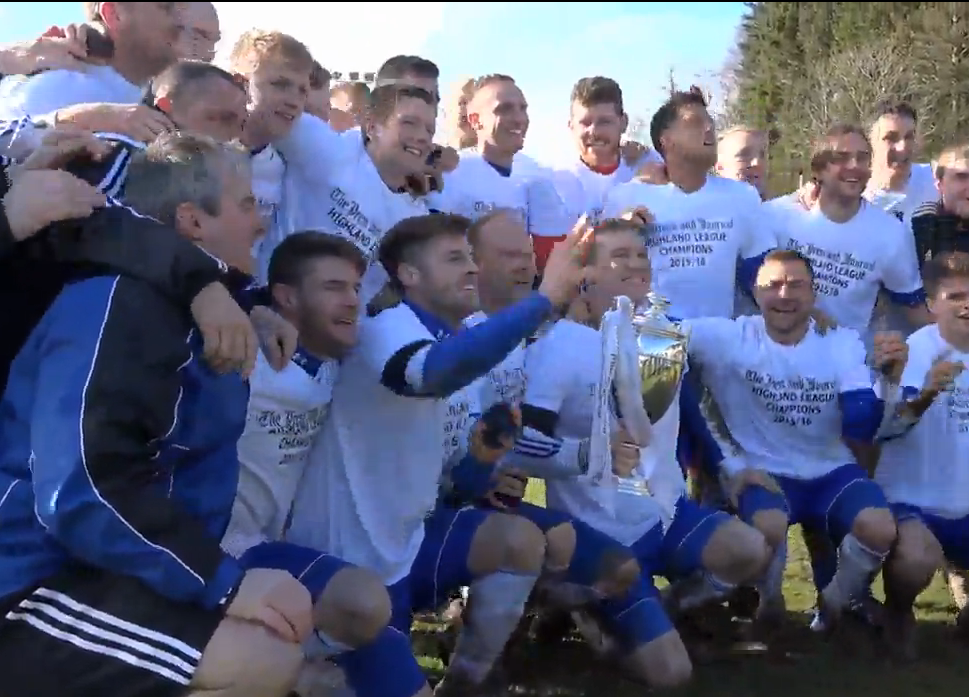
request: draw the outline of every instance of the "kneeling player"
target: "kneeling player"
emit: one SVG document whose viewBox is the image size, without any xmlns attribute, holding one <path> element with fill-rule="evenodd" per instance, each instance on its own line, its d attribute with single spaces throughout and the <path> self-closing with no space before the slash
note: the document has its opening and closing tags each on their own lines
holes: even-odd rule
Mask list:
<svg viewBox="0 0 969 697">
<path fill-rule="evenodd" d="M 248 387 L 238 375 L 217 375 L 200 363 L 200 336 L 186 311 L 141 281 L 119 276 L 97 276 L 65 286 L 14 360 L 0 411 L 0 488 L 5 492 L 0 540 L 0 658 L 7 692 L 39 697 L 107 694 L 170 697 L 216 692 L 236 696 L 284 696 L 293 688 L 302 664 L 301 643 L 312 629 L 311 597 L 289 572 L 272 569 L 246 570 L 219 546 L 229 519 L 238 476 L 237 441 L 245 422 Z M 179 232 L 226 259 L 244 259 L 263 224 L 252 211 L 251 175 L 245 153 L 185 135 L 159 140 L 131 162 L 130 184 L 148 196 L 135 205 L 175 224 Z"/>
<path fill-rule="evenodd" d="M 373 665 L 411 664 L 412 651 L 399 633 L 388 628 L 392 606 L 386 588 L 376 575 L 318 550 L 281 541 L 312 444 L 328 412 L 341 357 L 356 343 L 360 279 L 366 267 L 364 257 L 353 244 L 337 236 L 305 231 L 287 237 L 274 251 L 267 271 L 274 309 L 298 329 L 301 344 L 287 367 L 276 373 L 261 354 L 250 380 L 250 397 L 246 428 L 239 442 L 240 475 L 239 490 L 223 546 L 248 567 L 278 568 L 288 571 L 306 587 L 314 601 L 315 651 L 329 657 L 362 649 L 370 660 L 370 672 L 348 671 L 348 681 L 358 697 L 385 697 L 379 684 L 370 679 Z"/>
<path fill-rule="evenodd" d="M 823 528 L 839 547 L 837 572 L 821 593 L 821 613 L 829 628 L 849 602 L 864 592 L 871 573 L 878 570 L 896 538 L 896 528 L 883 493 L 854 460 L 844 439 L 870 443 L 883 418 L 883 403 L 875 396 L 863 345 L 857 333 L 849 329 L 818 330 L 811 316 L 814 306 L 813 272 L 808 261 L 795 251 L 779 250 L 768 254 L 758 274 L 755 296 L 763 315 L 732 320 L 708 318 L 690 321 L 690 357 L 703 366 L 703 378 L 720 412 L 718 418 L 741 451 L 744 465 L 723 467 L 725 486 L 741 517 L 762 531 L 775 551 L 782 548 L 789 524 L 803 521 Z M 894 335 L 882 335 L 876 342 L 876 368 L 897 372 L 903 364 L 904 343 Z M 780 591 L 781 568 L 772 564 L 766 595 Z"/>
<path fill-rule="evenodd" d="M 475 694 L 481 687 L 517 623 L 544 561 L 545 540 L 540 530 L 523 518 L 469 507 L 459 509 L 437 506 L 438 489 L 448 452 L 442 445 L 449 397 L 472 384 L 536 329 L 576 291 L 581 270 L 576 260 L 579 235 L 574 235 L 553 252 L 541 289 L 475 327 L 462 329 L 461 321 L 475 308 L 477 272 L 466 239 L 468 219 L 444 214 L 408 218 L 395 225 L 381 242 L 380 258 L 404 302 L 362 322 L 360 344 L 342 365 L 329 416 L 311 458 L 295 505 L 290 540 L 327 550 L 377 573 L 389 587 L 393 605 L 392 626 L 406 635 L 414 609 L 434 609 L 460 586 L 470 585 L 475 598 L 444 681 L 436 689 L 441 694 Z M 359 666 L 384 679 L 387 696 L 413 694 L 420 685 L 402 685 L 401 670 L 376 670 L 372 664 Z M 353 670 L 359 651 L 339 657 L 346 670 Z"/>
<path fill-rule="evenodd" d="M 913 603 L 946 560 L 959 568 L 969 567 L 969 492 L 964 484 L 969 481 L 969 417 L 960 402 L 969 390 L 969 376 L 964 372 L 969 355 L 969 254 L 949 252 L 930 259 L 923 271 L 929 306 L 938 323 L 920 329 L 908 339 L 909 359 L 901 379 L 902 403 L 896 418 L 903 434 L 884 443 L 876 475 L 894 509 L 898 523 L 898 542 L 884 569 L 889 647 L 904 659 L 915 656 Z M 962 626 L 967 622 L 965 610 L 958 617 Z"/>
<path fill-rule="evenodd" d="M 532 474 L 546 477 L 549 507 L 565 511 L 632 549 L 643 571 L 641 582 L 625 597 L 603 601 L 602 608 L 608 627 L 621 640 L 629 668 L 634 675 L 656 686 L 672 687 L 689 679 L 692 667 L 685 647 L 667 615 L 651 578 L 655 573 L 675 578 L 697 577 L 699 584 L 691 598 L 694 603 L 716 597 L 740 583 L 755 580 L 770 558 L 762 534 L 725 513 L 700 506 L 685 498 L 685 484 L 675 454 L 680 418 L 679 397 L 653 429 L 652 453 L 641 453 L 620 427 L 612 435 L 613 465 L 618 475 L 627 476 L 640 470 L 641 456 L 654 456 L 659 463 L 648 484 L 655 495 L 641 496 L 576 479 L 588 466 L 588 441 L 593 431 L 593 419 L 603 357 L 599 330 L 563 319 L 529 349 L 525 393 L 522 409 L 525 432 L 515 451 L 515 464 Z M 626 221 L 606 221 L 596 231 L 594 257 L 589 268 L 586 301 L 596 324 L 617 296 L 626 296 L 638 303 L 649 291 L 650 263 L 637 225 Z M 571 467 L 554 476 L 549 465 L 554 454 L 576 440 L 583 455 Z"/>
</svg>

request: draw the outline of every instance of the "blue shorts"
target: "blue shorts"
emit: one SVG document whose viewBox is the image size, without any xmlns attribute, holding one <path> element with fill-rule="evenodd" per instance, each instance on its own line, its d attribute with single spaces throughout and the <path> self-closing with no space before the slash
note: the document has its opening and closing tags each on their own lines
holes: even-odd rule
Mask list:
<svg viewBox="0 0 969 697">
<path fill-rule="evenodd" d="M 509 511 L 525 518 L 534 524 L 544 533 L 562 525 L 570 525 L 575 532 L 575 547 L 569 566 L 561 580 L 581 586 L 591 586 L 599 581 L 604 567 L 603 563 L 605 555 L 612 555 L 616 560 L 625 557 L 630 559 L 635 556 L 632 551 L 609 536 L 564 512 L 523 502 Z"/>
<path fill-rule="evenodd" d="M 308 589 L 314 601 L 318 599 L 332 578 L 342 569 L 353 567 L 349 563 L 337 557 L 309 548 L 285 542 L 267 542 L 255 546 L 246 551 L 240 559 L 240 564 L 246 569 L 264 568 L 288 571 Z"/>
<path fill-rule="evenodd" d="M 413 655 L 409 638 L 389 625 L 370 644 L 335 655 L 332 659 L 344 669 L 348 683 L 359 697 L 411 697 L 425 685 L 425 678 Z M 284 542 L 271 542 L 254 546 L 239 559 L 244 568 L 274 568 L 288 571 L 306 586 L 314 599 L 319 598 L 329 582 L 339 571 L 353 566 L 336 557 L 308 548 Z"/>
<path fill-rule="evenodd" d="M 911 519 L 918 519 L 928 528 L 940 543 L 946 559 L 951 564 L 958 568 L 963 569 L 969 568 L 969 516 L 955 519 L 945 518 L 925 511 L 914 505 L 899 503 L 894 503 L 890 506 L 899 524 Z"/>
<path fill-rule="evenodd" d="M 888 503 L 879 485 L 870 479 L 865 471 L 855 462 L 840 467 L 820 477 L 812 479 L 799 479 L 774 475 L 775 479 L 783 493 L 775 493 L 759 486 L 750 486 L 743 490 L 739 497 L 738 513 L 740 518 L 749 523 L 757 512 L 767 510 L 783 510 L 787 515 L 791 524 L 800 523 L 823 529 L 837 545 L 850 532 L 855 520 L 861 511 L 870 508 L 888 508 Z"/>
<path fill-rule="evenodd" d="M 730 515 L 722 511 L 706 507 L 683 497 L 676 504 L 674 516 L 668 529 L 664 532 L 661 525 L 656 525 L 633 545 L 632 549 L 642 568 L 642 575 L 638 584 L 623 598 L 603 601 L 601 608 L 608 625 L 629 651 L 675 630 L 662 604 L 653 577 L 659 575 L 673 579 L 689 575 L 703 568 L 702 557 L 703 551 L 718 528 L 731 519 Z"/>
<path fill-rule="evenodd" d="M 408 576 L 395 583 L 388 588 L 393 606 L 392 626 L 404 633 L 409 633 L 414 612 L 436 610 L 456 590 L 471 583 L 473 579 L 468 564 L 471 547 L 475 534 L 482 523 L 495 512 L 470 506 L 458 509 L 442 507 L 433 512 L 425 522 L 425 537 Z"/>
</svg>

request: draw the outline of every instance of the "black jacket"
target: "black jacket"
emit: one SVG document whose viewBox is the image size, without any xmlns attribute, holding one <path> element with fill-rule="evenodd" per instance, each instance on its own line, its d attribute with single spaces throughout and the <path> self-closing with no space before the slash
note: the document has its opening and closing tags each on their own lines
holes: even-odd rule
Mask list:
<svg viewBox="0 0 969 697">
<path fill-rule="evenodd" d="M 945 211 L 940 202 L 926 202 L 914 211 L 911 220 L 917 256 L 920 265 L 940 253 L 954 251 L 969 252 L 969 221 Z"/>
<path fill-rule="evenodd" d="M 192 300 L 203 287 L 222 278 L 227 269 L 226 265 L 168 227 L 153 219 L 141 215 L 113 199 L 109 199 L 109 204 L 85 219 L 59 222 L 15 245 L 5 215 L 0 215 L 0 313 L 0 390 L 5 386 L 9 366 L 33 328 L 59 293 L 66 282 L 102 273 L 115 273 L 143 280 L 188 310 Z M 7 161 L 0 161 L 0 196 L 7 193 Z"/>
</svg>

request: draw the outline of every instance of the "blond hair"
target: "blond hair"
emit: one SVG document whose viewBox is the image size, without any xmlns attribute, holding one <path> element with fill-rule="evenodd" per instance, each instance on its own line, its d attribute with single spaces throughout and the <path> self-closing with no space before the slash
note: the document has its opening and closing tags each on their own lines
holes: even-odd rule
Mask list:
<svg viewBox="0 0 969 697">
<path fill-rule="evenodd" d="M 309 73 L 313 73 L 315 61 L 307 48 L 303 43 L 291 36 L 280 32 L 252 29 L 241 35 L 234 45 L 229 58 L 230 70 L 249 76 L 261 62 L 271 60 L 282 62 Z"/>
</svg>

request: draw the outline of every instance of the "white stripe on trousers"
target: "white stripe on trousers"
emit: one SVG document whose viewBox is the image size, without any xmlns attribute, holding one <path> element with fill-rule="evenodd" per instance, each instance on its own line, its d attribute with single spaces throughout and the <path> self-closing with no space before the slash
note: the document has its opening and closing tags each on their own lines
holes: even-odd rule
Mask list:
<svg viewBox="0 0 969 697">
<path fill-rule="evenodd" d="M 149 671 L 177 684 L 188 685 L 201 658 L 201 652 L 180 640 L 132 623 L 77 601 L 62 593 L 44 588 L 39 588 L 6 615 L 6 619 L 24 621 L 37 630 L 84 650 L 115 658 L 137 668 Z"/>
</svg>

